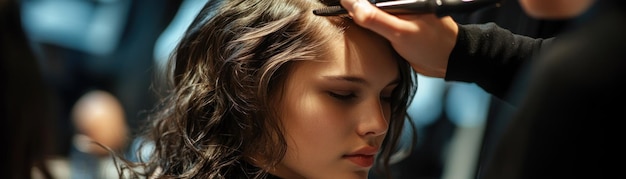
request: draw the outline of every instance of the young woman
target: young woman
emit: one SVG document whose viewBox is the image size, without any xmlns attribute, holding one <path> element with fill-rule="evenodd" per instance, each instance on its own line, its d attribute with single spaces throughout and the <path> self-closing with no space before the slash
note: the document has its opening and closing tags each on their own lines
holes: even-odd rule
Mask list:
<svg viewBox="0 0 626 179">
<path fill-rule="evenodd" d="M 394 53 L 389 43 L 383 38 L 352 23 L 350 19 L 339 17 L 321 17 L 313 15 L 311 10 L 328 5 L 314 0 L 231 0 L 227 1 L 209 1 L 191 25 L 175 51 L 170 64 L 171 90 L 157 114 L 150 121 L 145 137 L 152 147 L 148 159 L 139 163 L 145 171 L 133 170 L 133 174 L 159 178 L 367 178 L 370 169 L 375 166 L 384 172 L 388 171 L 392 155 L 398 151 L 398 141 L 405 123 L 407 106 L 415 90 L 410 65 Z"/>
</svg>

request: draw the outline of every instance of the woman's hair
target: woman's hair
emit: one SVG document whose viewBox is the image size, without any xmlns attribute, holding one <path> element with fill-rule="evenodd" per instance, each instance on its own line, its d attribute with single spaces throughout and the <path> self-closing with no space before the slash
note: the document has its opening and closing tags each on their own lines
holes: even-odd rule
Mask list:
<svg viewBox="0 0 626 179">
<path fill-rule="evenodd" d="M 312 14 L 312 9 L 324 6 L 338 1 L 321 3 L 315 0 L 234 0 L 220 1 L 210 0 L 194 20 L 181 40 L 170 60 L 168 80 L 170 85 L 168 95 L 152 117 L 148 121 L 143 138 L 153 146 L 147 160 L 137 163 L 144 167 L 142 172 L 131 170 L 134 176 L 141 175 L 169 178 L 262 178 L 267 176 L 266 170 L 278 164 L 284 158 L 287 148 L 276 105 L 281 100 L 284 81 L 288 77 L 291 66 L 301 60 L 321 60 L 329 49 L 330 40 L 343 33 L 343 29 L 353 23 L 348 19 L 337 17 L 317 17 Z M 398 142 L 405 120 L 409 118 L 406 114 L 407 105 L 414 92 L 410 66 L 396 54 L 398 60 L 401 82 L 394 92 L 390 125 L 377 165 L 381 171 L 389 171 L 390 156 L 397 151 Z"/>
</svg>

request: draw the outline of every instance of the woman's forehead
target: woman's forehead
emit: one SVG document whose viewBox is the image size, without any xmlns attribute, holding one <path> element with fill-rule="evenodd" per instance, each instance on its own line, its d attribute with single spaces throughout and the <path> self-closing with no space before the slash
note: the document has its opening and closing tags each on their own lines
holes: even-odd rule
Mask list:
<svg viewBox="0 0 626 179">
<path fill-rule="evenodd" d="M 388 42 L 383 38 L 366 30 L 359 27 L 348 27 L 341 33 L 327 42 L 328 49 L 324 54 L 317 59 L 310 61 L 302 61 L 297 63 L 294 70 L 298 70 L 302 74 L 310 76 L 353 76 L 366 78 L 371 75 L 377 76 L 377 79 L 382 79 L 382 83 L 395 80 L 399 75 L 396 57 L 393 52 L 392 48 Z"/>
</svg>

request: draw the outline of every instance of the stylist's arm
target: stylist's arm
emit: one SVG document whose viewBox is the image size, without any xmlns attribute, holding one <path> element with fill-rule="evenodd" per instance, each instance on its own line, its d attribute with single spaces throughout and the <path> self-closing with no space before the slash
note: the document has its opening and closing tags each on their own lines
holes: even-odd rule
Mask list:
<svg viewBox="0 0 626 179">
<path fill-rule="evenodd" d="M 440 19 L 435 14 L 407 15 L 391 15 L 377 8 L 366 0 L 341 0 L 342 7 L 346 8 L 356 24 L 369 29 L 383 36 L 389 40 L 396 51 L 410 63 L 416 72 L 426 76 L 437 77 L 441 78 L 445 77 L 448 60 L 450 54 L 456 42 L 458 31 L 458 26 L 449 15 Z"/>
</svg>

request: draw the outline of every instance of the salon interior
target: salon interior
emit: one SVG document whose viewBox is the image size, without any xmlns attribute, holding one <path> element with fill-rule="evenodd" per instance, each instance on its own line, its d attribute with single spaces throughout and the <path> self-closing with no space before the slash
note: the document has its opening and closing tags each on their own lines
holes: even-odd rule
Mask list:
<svg viewBox="0 0 626 179">
<path fill-rule="evenodd" d="M 39 80 L 31 82 L 41 82 L 39 90 L 50 99 L 48 105 L 35 105 L 31 112 L 44 111 L 46 122 L 33 122 L 32 125 L 46 124 L 39 129 L 53 132 L 44 143 L 49 143 L 51 175 L 61 178 L 114 178 L 118 176 L 112 159 L 103 150 L 91 150 L 88 138 L 99 138 L 115 149 L 133 150 L 136 140 L 127 137 L 137 132 L 140 123 L 158 101 L 151 80 L 160 73 L 177 40 L 203 5 L 204 0 L 21 0 L 19 4 L 20 22 L 27 38 L 26 44 L 33 49 L 35 61 L 30 64 L 33 68 L 25 67 L 19 71 L 35 70 Z M 417 75 L 419 86 L 414 100 L 409 107 L 409 115 L 421 116 L 414 119 L 417 130 L 417 143 L 407 157 L 391 165 L 397 178 L 427 179 L 471 179 L 480 174 L 480 167 L 485 160 L 485 154 L 492 150 L 494 142 L 507 122 L 497 117 L 510 110 L 511 106 L 487 93 L 473 83 L 447 82 L 442 79 Z M 564 22 L 536 20 L 524 14 L 517 1 L 510 0 L 499 4 L 470 12 L 451 15 L 459 23 L 474 23 L 493 22 L 518 34 L 541 38 L 551 37 L 562 28 Z M 97 119 L 88 118 L 90 113 L 101 113 Z M 37 110 L 38 106 L 47 110 Z"/>
</svg>

